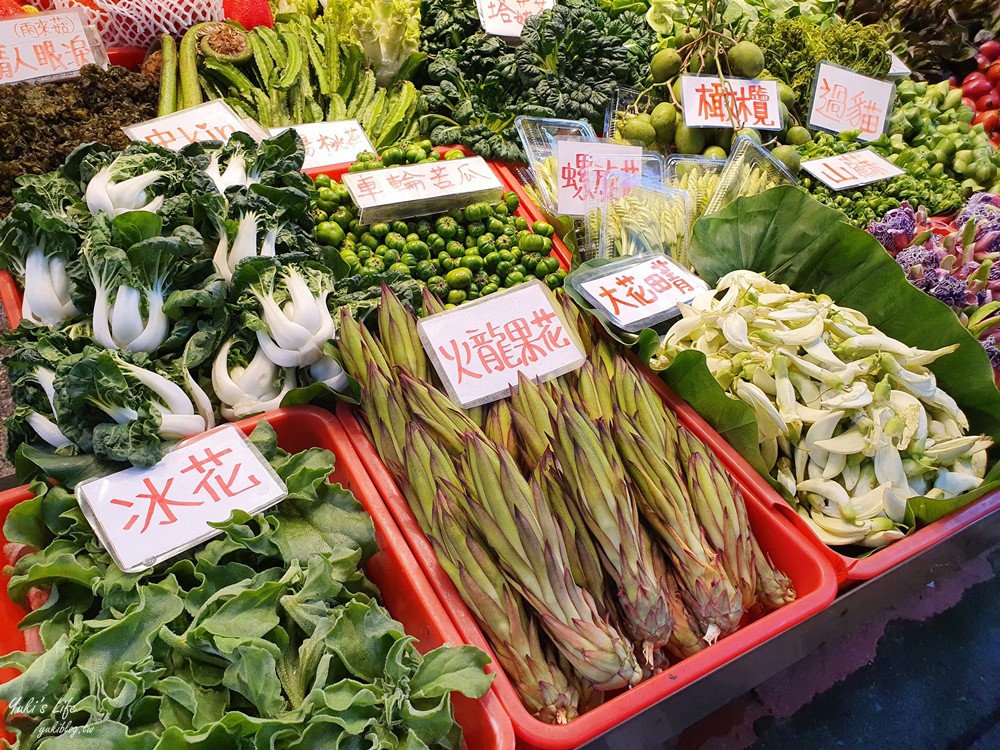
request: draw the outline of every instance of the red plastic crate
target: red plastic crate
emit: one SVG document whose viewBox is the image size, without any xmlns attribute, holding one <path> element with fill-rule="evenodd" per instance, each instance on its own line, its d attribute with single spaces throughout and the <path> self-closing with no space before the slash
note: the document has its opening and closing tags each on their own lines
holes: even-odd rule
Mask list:
<svg viewBox="0 0 1000 750">
<path fill-rule="evenodd" d="M 0 302 L 3 306 L 7 319 L 9 325 L 11 329 L 16 328 L 19 324 L 21 317 L 22 296 L 16 282 L 10 273 L 5 270 L 0 270 Z"/>
<path fill-rule="evenodd" d="M 570 750 L 586 743 L 777 634 L 787 630 L 830 605 L 837 592 L 837 578 L 829 562 L 781 516 L 773 512 L 766 502 L 756 497 L 756 487 L 736 477 L 746 498 L 749 520 L 762 548 L 771 556 L 775 564 L 792 578 L 798 597 L 796 601 L 749 624 L 710 647 L 633 688 L 615 696 L 566 725 L 555 726 L 541 722 L 527 712 L 506 675 L 498 669 L 494 687 L 512 721 L 519 747 L 535 750 Z M 349 407 L 342 404 L 338 414 L 360 457 L 452 619 L 465 640 L 489 651 L 488 642 L 445 571 L 440 565 L 430 542 L 421 530 L 406 501 Z M 681 422 L 715 450 L 728 472 L 746 462 L 687 405 L 650 372 L 647 376 Z"/>
<path fill-rule="evenodd" d="M 446 643 L 457 644 L 465 642 L 446 616 L 429 582 L 420 570 L 402 535 L 368 475 L 337 417 L 316 407 L 294 407 L 275 411 L 236 423 L 248 435 L 260 419 L 266 419 L 277 432 L 279 445 L 286 451 L 297 452 L 312 447 L 321 447 L 333 452 L 337 458 L 331 478 L 351 491 L 374 520 L 376 538 L 380 551 L 365 564 L 365 573 L 380 589 L 383 602 L 393 617 L 402 623 L 406 632 L 418 639 L 417 647 L 424 653 Z M 514 750 L 513 729 L 494 693 L 491 689 L 482 700 L 473 700 L 453 693 L 454 715 L 463 729 L 467 750 Z M 7 596 L 7 578 L 0 573 L 0 653 L 24 649 L 23 634 L 17 630 L 17 623 L 24 614 Z M 0 520 L 5 520 L 10 508 L 31 496 L 26 486 L 0 494 Z M 13 669 L 0 676 L 0 681 L 10 680 L 17 673 Z M 7 543 L 0 531 L 0 545 Z"/>
</svg>

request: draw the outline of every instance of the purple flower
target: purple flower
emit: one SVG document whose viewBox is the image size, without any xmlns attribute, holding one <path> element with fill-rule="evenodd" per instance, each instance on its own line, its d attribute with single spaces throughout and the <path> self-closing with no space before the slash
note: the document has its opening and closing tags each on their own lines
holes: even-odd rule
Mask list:
<svg viewBox="0 0 1000 750">
<path fill-rule="evenodd" d="M 869 225 L 868 230 L 883 246 L 886 250 L 892 252 L 904 249 L 908 246 L 916 234 L 917 228 L 917 218 L 913 208 L 905 201 L 900 207 L 889 211 L 882 220 L 873 222 Z"/>
<path fill-rule="evenodd" d="M 946 276 L 939 280 L 927 291 L 930 295 L 955 308 L 961 308 L 966 306 L 966 284 L 961 280 L 952 276 Z"/>
<path fill-rule="evenodd" d="M 1000 223 L 1000 203 L 997 196 L 987 193 L 978 193 L 970 198 L 957 217 L 956 224 L 959 228 L 963 227 L 970 219 L 974 219 L 978 227 L 983 222 L 989 224 Z"/>
<path fill-rule="evenodd" d="M 996 369 L 1000 370 L 1000 349 L 997 344 L 996 337 L 992 335 L 981 341 L 983 347 L 989 356 L 992 366 Z"/>
<path fill-rule="evenodd" d="M 1000 281 L 1000 264 L 995 264 L 991 266 L 989 271 L 988 278 L 989 281 Z"/>
<path fill-rule="evenodd" d="M 919 265 L 926 271 L 938 268 L 940 261 L 940 253 L 934 250 L 919 246 L 908 248 L 898 253 L 895 258 L 898 264 L 907 272 L 914 266 Z"/>
</svg>

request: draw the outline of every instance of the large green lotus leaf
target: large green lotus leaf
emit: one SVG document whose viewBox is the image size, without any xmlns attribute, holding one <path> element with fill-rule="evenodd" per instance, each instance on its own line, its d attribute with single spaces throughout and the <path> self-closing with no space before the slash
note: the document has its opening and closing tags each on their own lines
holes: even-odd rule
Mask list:
<svg viewBox="0 0 1000 750">
<path fill-rule="evenodd" d="M 847 223 L 838 211 L 824 206 L 795 186 L 781 186 L 756 196 L 738 199 L 720 212 L 702 218 L 695 224 L 689 256 L 698 274 L 711 285 L 731 271 L 743 269 L 759 272 L 796 290 L 829 295 L 836 303 L 862 311 L 871 323 L 886 334 L 917 348 L 934 349 L 958 343 L 960 349 L 930 365 L 941 388 L 954 397 L 969 418 L 971 431 L 985 433 L 1000 443 L 1000 396 L 987 355 L 948 306 L 911 286 L 902 270 L 871 235 Z M 755 438 L 756 423 L 751 409 L 728 396 L 709 374 L 703 355 L 693 352 L 677 358 L 662 374 L 665 380 L 729 441 L 759 472 L 764 465 Z M 933 501 L 921 498 L 910 503 L 917 520 L 930 523 L 1000 485 L 1000 465 L 994 465 L 983 487 L 953 499 Z M 995 446 L 990 456 L 995 460 L 998 452 Z"/>
</svg>

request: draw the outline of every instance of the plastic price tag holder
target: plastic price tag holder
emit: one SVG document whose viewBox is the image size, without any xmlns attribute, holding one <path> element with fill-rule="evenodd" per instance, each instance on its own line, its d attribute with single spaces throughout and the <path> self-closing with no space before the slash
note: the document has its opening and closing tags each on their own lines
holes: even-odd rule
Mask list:
<svg viewBox="0 0 1000 750">
<path fill-rule="evenodd" d="M 327 167 L 352 162 L 364 151 L 375 153 L 375 149 L 357 120 L 352 119 L 343 121 L 308 123 L 290 126 L 302 139 L 305 155 L 302 170 Z M 270 129 L 270 135 L 275 137 L 289 128 L 279 127 Z"/>
<path fill-rule="evenodd" d="M 722 172 L 718 186 L 703 215 L 714 213 L 724 208 L 737 198 L 750 195 L 755 195 L 782 184 L 798 185 L 798 182 L 782 163 L 772 157 L 768 150 L 747 136 L 739 136 L 734 143 L 734 147 Z"/>
<path fill-rule="evenodd" d="M 666 186 L 660 181 L 645 180 L 628 174 L 616 173 L 611 176 L 609 194 L 601 209 L 600 251 L 596 257 L 609 258 L 655 254 L 669 255 L 684 267 L 688 264 L 686 253 L 691 222 L 691 202 L 687 192 Z"/>
<path fill-rule="evenodd" d="M 567 276 L 566 283 L 570 285 L 593 306 L 603 312 L 613 324 L 626 333 L 637 333 L 646 328 L 653 328 L 680 315 L 678 303 L 689 303 L 693 298 L 709 289 L 707 284 L 691 272 L 684 269 L 664 254 L 652 254 L 619 259 L 597 267 L 581 269 Z"/>
<path fill-rule="evenodd" d="M 718 76 L 681 75 L 682 101 L 697 103 L 683 108 L 684 124 L 690 128 L 730 128 L 737 129 L 748 127 L 760 130 L 779 131 L 783 128 L 777 80 L 732 78 L 722 79 Z"/>
<path fill-rule="evenodd" d="M 604 133 L 608 139 L 618 140 L 618 131 L 622 124 L 622 119 L 627 112 L 635 103 L 641 94 L 640 90 L 628 87 L 618 87 L 613 94 L 605 115 Z"/>
<path fill-rule="evenodd" d="M 253 129 L 230 106 L 219 98 L 163 117 L 156 118 L 122 128 L 125 133 L 131 140 L 161 146 L 173 151 L 177 151 L 194 142 L 211 141 L 225 142 L 233 132 L 245 132 L 256 138 L 267 135 L 267 131 L 255 123 Z"/>
<path fill-rule="evenodd" d="M 800 166 L 833 190 L 838 191 L 859 187 L 902 175 L 905 171 L 869 148 L 856 151 L 802 162 Z"/>
<path fill-rule="evenodd" d="M 890 58 L 890 67 L 887 76 L 904 78 L 910 75 L 911 71 L 908 67 L 896 54 L 891 51 L 887 53 Z"/>
<path fill-rule="evenodd" d="M 510 387 L 518 382 L 519 375 L 546 381 L 576 369 L 584 363 L 586 356 L 573 325 L 566 322 L 559 304 L 544 282 L 535 280 L 422 319 L 418 323 L 418 332 L 424 347 L 450 398 L 463 409 L 485 404 L 510 395 Z"/>
<path fill-rule="evenodd" d="M 862 141 L 875 141 L 888 130 L 890 116 L 895 98 L 895 83 L 862 75 L 853 70 L 822 60 L 817 66 L 811 97 L 808 126 L 836 134 L 848 131 L 859 131 L 858 139 Z"/>
<path fill-rule="evenodd" d="M 501 37 L 509 44 L 518 44 L 523 26 L 527 19 L 553 7 L 555 3 L 554 0 L 475 0 L 482 29 L 487 35 Z"/>
<path fill-rule="evenodd" d="M 644 151 L 640 146 L 600 139 L 595 142 L 559 139 L 555 143 L 557 171 L 556 178 L 557 215 L 584 219 L 591 205 L 599 205 L 603 202 L 606 190 L 606 175 L 614 170 L 632 173 L 651 180 L 663 180 L 663 158 L 657 153 Z"/>
<path fill-rule="evenodd" d="M 477 202 L 498 202 L 504 193 L 503 185 L 485 160 L 480 157 L 465 158 L 345 173 L 341 179 L 360 211 L 359 221 L 364 224 L 397 220 L 438 213 Z"/>
<path fill-rule="evenodd" d="M 548 118 L 537 118 L 520 115 L 516 117 L 514 123 L 521 140 L 543 208 L 550 216 L 558 216 L 557 177 L 555 143 L 557 139 L 566 140 L 597 141 L 597 136 L 592 126 L 583 121 Z"/>
<path fill-rule="evenodd" d="M 147 469 L 132 468 L 80 484 L 76 489 L 77 502 L 98 538 L 124 573 L 139 572 L 181 553 L 221 533 L 208 524 L 226 521 L 236 509 L 255 515 L 287 497 L 287 488 L 256 448 L 236 425 L 226 425 L 175 446 L 157 465 Z"/>
<path fill-rule="evenodd" d="M 14 16 L 0 20 L 0 49 L 3 53 L 0 68 L 0 84 L 30 81 L 41 83 L 77 77 L 83 65 L 95 64 L 103 68 L 108 66 L 107 52 L 96 28 L 87 25 L 87 21 L 80 8 L 75 8 Z"/>
</svg>

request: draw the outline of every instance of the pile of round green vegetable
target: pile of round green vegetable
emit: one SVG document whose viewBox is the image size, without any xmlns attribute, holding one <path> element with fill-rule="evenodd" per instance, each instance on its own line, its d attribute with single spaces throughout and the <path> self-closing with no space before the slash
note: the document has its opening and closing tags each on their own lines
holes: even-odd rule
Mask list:
<svg viewBox="0 0 1000 750">
<path fill-rule="evenodd" d="M 455 148 L 442 153 L 434 149 L 430 140 L 403 142 L 383 150 L 381 154 L 366 151 L 359 154 L 356 160 L 349 168 L 348 172 L 356 172 L 395 166 L 460 159 L 465 158 L 466 154 L 461 149 Z"/>
<path fill-rule="evenodd" d="M 386 222 L 363 226 L 357 220 L 357 211 L 345 186 L 322 175 L 316 178 L 316 191 L 313 197 L 313 212 L 316 219 L 315 238 L 321 245 L 337 249 L 353 273 L 372 276 L 388 271 L 401 273 L 422 281 L 448 308 L 536 278 L 542 280 L 552 289 L 562 286 L 566 273 L 552 254 L 554 227 L 540 220 L 529 227 L 527 219 L 514 215 L 520 205 L 516 193 L 508 192 L 495 204 L 480 202 L 439 215 L 415 220 Z"/>
</svg>

